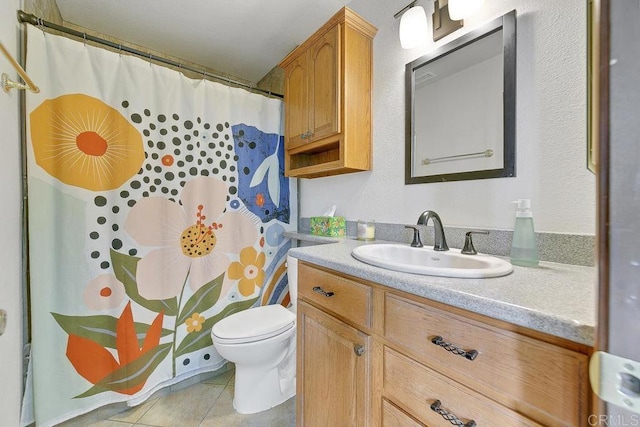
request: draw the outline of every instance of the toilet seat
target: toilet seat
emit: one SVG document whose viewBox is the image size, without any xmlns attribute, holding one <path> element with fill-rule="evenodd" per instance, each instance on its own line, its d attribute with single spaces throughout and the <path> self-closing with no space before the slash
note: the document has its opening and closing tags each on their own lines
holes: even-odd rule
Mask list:
<svg viewBox="0 0 640 427">
<path fill-rule="evenodd" d="M 287 309 L 278 304 L 252 308 L 236 313 L 221 320 L 212 327 L 212 339 L 221 344 L 234 344 L 247 343 L 266 339 L 280 334 L 294 327 L 295 321 L 295 315 Z"/>
</svg>

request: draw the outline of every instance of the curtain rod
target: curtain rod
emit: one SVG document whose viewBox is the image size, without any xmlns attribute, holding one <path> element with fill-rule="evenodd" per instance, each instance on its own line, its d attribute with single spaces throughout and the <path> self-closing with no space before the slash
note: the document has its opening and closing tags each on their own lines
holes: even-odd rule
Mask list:
<svg viewBox="0 0 640 427">
<path fill-rule="evenodd" d="M 186 70 L 233 85 L 239 86 L 254 91 L 260 92 L 273 97 L 283 98 L 283 95 L 274 93 L 270 91 L 258 88 L 242 82 L 237 81 L 202 70 L 200 70 L 178 62 L 160 57 L 129 47 L 125 46 L 66 27 L 44 20 L 32 14 L 27 13 L 18 9 L 18 21 L 21 23 L 27 23 L 36 26 L 48 28 L 86 40 L 87 40 L 129 53 L 142 58 L 158 62 L 175 67 Z"/>
</svg>

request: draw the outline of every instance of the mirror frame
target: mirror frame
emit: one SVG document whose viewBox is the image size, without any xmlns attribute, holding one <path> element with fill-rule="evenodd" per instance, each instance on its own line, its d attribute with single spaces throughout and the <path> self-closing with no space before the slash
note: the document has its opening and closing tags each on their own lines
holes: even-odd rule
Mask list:
<svg viewBox="0 0 640 427">
<path fill-rule="evenodd" d="M 458 38 L 407 64 L 405 73 L 406 89 L 405 135 L 405 185 L 412 184 L 493 178 L 510 177 L 516 177 L 516 11 L 512 10 L 498 18 Z M 414 71 L 419 68 L 440 58 L 475 42 L 502 29 L 503 43 L 503 133 L 503 168 L 424 176 L 412 176 L 412 141 L 414 132 L 415 114 L 414 104 L 415 86 Z"/>
</svg>

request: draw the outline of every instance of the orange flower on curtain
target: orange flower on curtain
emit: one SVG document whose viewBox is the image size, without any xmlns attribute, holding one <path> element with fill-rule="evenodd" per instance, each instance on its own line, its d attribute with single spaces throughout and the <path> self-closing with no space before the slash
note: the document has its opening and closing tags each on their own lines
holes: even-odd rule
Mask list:
<svg viewBox="0 0 640 427">
<path fill-rule="evenodd" d="M 145 158 L 142 137 L 135 127 L 116 110 L 98 99 L 82 94 L 69 94 L 45 101 L 30 113 L 30 129 L 35 161 L 49 174 L 64 183 L 94 191 L 112 190 L 119 187 L 139 171 Z"/>
<path fill-rule="evenodd" d="M 244 296 L 250 296 L 254 291 L 256 286 L 261 287 L 264 281 L 265 273 L 263 269 L 266 259 L 264 252 L 258 253 L 254 247 L 245 247 L 240 253 L 240 261 L 231 263 L 228 270 L 228 277 L 233 280 L 239 280 L 238 290 Z"/>
<path fill-rule="evenodd" d="M 93 332 L 85 330 L 84 335 L 69 333 L 67 348 L 67 357 L 79 374 L 95 386 L 78 397 L 84 397 L 106 391 L 112 391 L 129 395 L 134 394 L 143 388 L 146 381 L 149 376 L 169 351 L 169 344 L 160 347 L 159 343 L 162 332 L 163 312 L 159 313 L 147 330 L 142 346 L 140 346 L 133 318 L 130 301 L 116 322 L 115 329 L 115 347 L 118 357 L 118 361 L 114 358 L 111 352 L 101 343 L 104 339 Z"/>
</svg>

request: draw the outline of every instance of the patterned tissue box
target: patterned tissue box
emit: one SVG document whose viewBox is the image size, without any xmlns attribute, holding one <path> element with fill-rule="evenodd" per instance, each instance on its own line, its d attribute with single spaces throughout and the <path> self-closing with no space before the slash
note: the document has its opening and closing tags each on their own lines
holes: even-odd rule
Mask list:
<svg viewBox="0 0 640 427">
<path fill-rule="evenodd" d="M 342 237 L 346 235 L 346 221 L 344 217 L 310 217 L 310 230 L 312 235 L 335 237 Z"/>
</svg>

